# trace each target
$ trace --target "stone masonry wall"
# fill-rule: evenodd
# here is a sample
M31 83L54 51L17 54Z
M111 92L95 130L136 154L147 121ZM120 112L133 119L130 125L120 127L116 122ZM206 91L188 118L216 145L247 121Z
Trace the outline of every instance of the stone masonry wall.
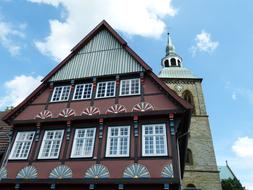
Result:
M195 112L192 116L190 128L190 134L189 138L188 147L192 152L193 160L193 165L186 165L185 170L183 181L183 185L185 188L188 184L192 184L196 186L196 188L203 190L221 190L221 185L214 151L212 137L210 129L208 117L206 111L205 103L200 80L174 79L168 79L166 82L168 86L174 90L180 97L186 89L192 93L194 102Z

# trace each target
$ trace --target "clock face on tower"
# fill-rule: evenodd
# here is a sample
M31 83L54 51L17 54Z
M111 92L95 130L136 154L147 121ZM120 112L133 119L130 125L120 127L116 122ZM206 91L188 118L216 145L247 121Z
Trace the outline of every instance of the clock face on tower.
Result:
M179 84L176 84L178 85L174 85L176 86L174 87L177 92L181 92L183 90L183 86Z

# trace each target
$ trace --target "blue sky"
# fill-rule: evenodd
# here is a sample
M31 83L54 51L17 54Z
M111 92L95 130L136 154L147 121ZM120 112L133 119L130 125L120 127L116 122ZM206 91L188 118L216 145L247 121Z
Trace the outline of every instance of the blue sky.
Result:
M92 1L42 0L30 0L24 1L0 0L0 109L4 110L6 106L17 104L39 84L40 79L48 73L68 52L81 38L103 19L107 20L126 40L131 47L151 66L157 74L161 68L160 61L165 52L166 32L170 31L178 54L183 57L184 66L191 69L194 74L203 78L203 86L214 142L217 160L220 165L224 165L226 160L244 185L249 189L253 190L253 163L249 160L253 160L253 124L251 120L253 113L253 87L251 78L253 67L253 56L252 52L253 36L253 26L251 22L253 15L253 2L248 0L237 1L233 0L210 0L206 1L200 0L131 0L127 1L117 0Z

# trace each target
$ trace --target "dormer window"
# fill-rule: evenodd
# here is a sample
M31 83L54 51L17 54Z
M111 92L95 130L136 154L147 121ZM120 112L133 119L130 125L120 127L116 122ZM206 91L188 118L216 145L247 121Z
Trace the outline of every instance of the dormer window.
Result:
M108 81L106 82L99 82L97 86L96 94L96 98L102 98L111 97L115 96L115 81Z
M52 102L67 101L69 98L70 90L70 86L58 86L54 88L53 94L51 99L51 103Z

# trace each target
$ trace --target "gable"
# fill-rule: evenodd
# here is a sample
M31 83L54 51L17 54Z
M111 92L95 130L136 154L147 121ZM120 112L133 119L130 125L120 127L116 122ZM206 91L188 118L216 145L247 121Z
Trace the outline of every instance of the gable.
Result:
M119 43L117 39L110 33L105 28L98 33L81 49L77 53L73 58L69 60L67 64L66 64L51 77L48 81L55 81L77 79L90 77L97 76L112 75L117 74L139 72L144 71L144 68L124 49L123 45Z
M77 79L96 76L111 75L130 73L134 73L144 71L146 76L149 76L159 89L162 89L165 94L161 97L157 97L153 100L157 102L157 99L162 98L165 100L169 97L171 101L180 107L190 110L192 106L181 98L155 75L152 70L127 44L111 27L106 21L103 21L96 27L72 49L72 52L43 79L41 85L28 96L25 100L6 115L3 120L9 123L15 119L34 119L35 113L37 114L40 110L45 110L50 91L48 88L48 81L57 81L66 80ZM68 107L68 105L65 101L66 105L59 103L56 104L54 114L58 114L61 111L63 107ZM173 109L173 106L164 104L160 100L161 106L156 107L159 109L166 109L169 108ZM87 105L83 105L84 108ZM166 105L166 107L162 108L162 107Z
M160 111L177 110L181 110L182 108L177 102L173 101L173 99L161 89L159 85L147 74L144 78L143 86L143 90L137 95L122 96L119 94L109 98L97 98L93 96L95 98L75 101L70 96L69 103L65 101L53 102L48 102L50 98L52 91L50 91L50 85L38 96L21 112L17 116L14 120L31 120L36 119L37 114L41 113L45 110L47 110L53 114L49 118L58 118L60 113L66 108L70 108L75 112L75 116L83 116L83 112L90 107L93 106L99 111L99 115L104 116L102 115L107 115L107 111L116 104L123 106L125 110L124 113L132 113L135 106L139 104L140 106L144 101L146 106L147 104L153 108L147 111ZM120 88L119 84L116 88ZM97 93L94 90L93 93Z

